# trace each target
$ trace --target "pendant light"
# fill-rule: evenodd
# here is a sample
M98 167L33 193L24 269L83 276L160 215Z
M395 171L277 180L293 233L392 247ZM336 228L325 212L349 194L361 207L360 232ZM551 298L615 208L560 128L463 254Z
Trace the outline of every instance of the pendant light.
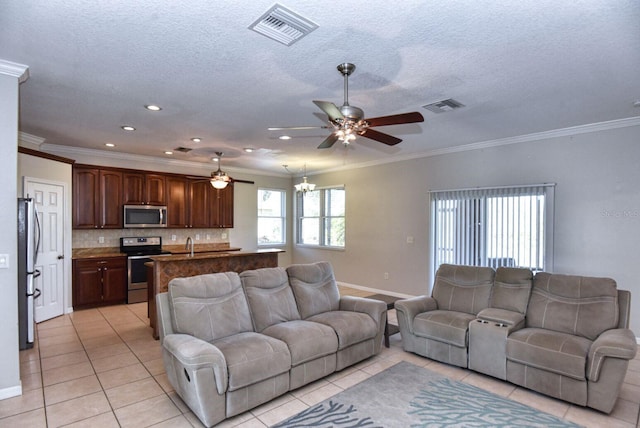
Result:
M295 185L295 189L299 192L303 192L303 195L306 195L307 192L312 191L315 189L315 184L309 183L308 184L306 173L307 175L306 169L306 165L305 163L304 170L303 182Z

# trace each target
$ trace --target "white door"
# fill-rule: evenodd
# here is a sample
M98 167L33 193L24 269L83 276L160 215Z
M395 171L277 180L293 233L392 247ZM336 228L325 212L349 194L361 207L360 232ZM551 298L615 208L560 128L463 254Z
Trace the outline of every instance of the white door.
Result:
M25 178L24 197L28 196L34 199L40 225L41 236L39 249L35 267L41 273L35 280L35 287L42 293L35 300L35 322L41 322L62 315L64 311L64 211L64 185L33 178Z

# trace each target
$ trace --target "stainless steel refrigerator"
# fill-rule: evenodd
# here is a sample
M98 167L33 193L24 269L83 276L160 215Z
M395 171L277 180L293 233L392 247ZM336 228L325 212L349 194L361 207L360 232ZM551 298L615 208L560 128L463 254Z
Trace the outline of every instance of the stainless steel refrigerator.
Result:
M35 203L32 198L18 198L18 305L19 327L19 349L33 348L35 334L34 313L34 300L40 295L40 291L35 286L35 280L41 273L35 269L40 241L40 228Z

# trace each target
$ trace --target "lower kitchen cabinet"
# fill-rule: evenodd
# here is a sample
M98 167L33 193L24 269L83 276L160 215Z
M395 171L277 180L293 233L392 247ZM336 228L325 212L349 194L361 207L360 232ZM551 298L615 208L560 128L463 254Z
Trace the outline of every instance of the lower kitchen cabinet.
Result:
M73 260L72 286L73 304L74 309L78 309L106 305L125 303L127 294L127 284L126 280L127 272L127 259L124 257L113 257L78 259Z

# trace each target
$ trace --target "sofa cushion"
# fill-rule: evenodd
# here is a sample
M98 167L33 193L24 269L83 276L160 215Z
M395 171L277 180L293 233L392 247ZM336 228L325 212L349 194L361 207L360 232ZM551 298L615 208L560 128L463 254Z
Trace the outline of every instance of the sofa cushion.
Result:
M265 328L278 323L301 319L297 308L293 293L289 284L288 278L285 268L279 267L244 271L240 275L241 281L247 297L254 325L255 331L262 332Z
M174 332L188 334L208 342L242 332L254 331L247 301L238 274L234 272L226 272L173 279L169 282L168 289L169 302Z
M378 326L374 320L368 315L364 313L347 311L331 311L321 313L308 318L308 320L326 325L332 328L337 336L338 342L338 349L341 350L358 343L375 338L378 330Z
M579 380L586 380L587 355L592 342L586 338L569 334L536 328L526 328L511 333L507 339L507 359L519 363Z
M338 340L335 332L331 327L319 323L302 320L297 320L286 322L278 323L264 329L262 333L278 339L286 343L291 354L291 364L294 366L337 352L338 346Z
M553 274L543 272L536 274L526 317L526 327L542 328L575 335L579 335L594 341L605 330L616 328L618 324L619 313L616 284L613 279Z
M446 264L442 264L437 270L432 296L437 301L438 309L443 310L462 312L476 315L481 310L489 306L489 300L494 279L495 271L489 267L459 266Z
M526 312L533 282L533 274L531 270L522 268L504 268L502 267L497 269L492 290L490 307L510 311L518 312L524 315Z
M476 318L474 315L463 312L459 312L447 310L436 310L418 314L413 321L413 328L416 336L427 338L459 347L467 348L468 340L467 334L469 323Z
M224 355L228 370L228 390L233 391L270 378L289 371L291 367L291 356L287 346L284 342L269 336L253 332L245 332L226 337L212 342Z
M306 319L314 315L325 312L338 310L340 295L331 265L327 262L319 262L311 264L301 264L289 266L286 270L289 277L289 282L293 290L299 311L302 319Z

